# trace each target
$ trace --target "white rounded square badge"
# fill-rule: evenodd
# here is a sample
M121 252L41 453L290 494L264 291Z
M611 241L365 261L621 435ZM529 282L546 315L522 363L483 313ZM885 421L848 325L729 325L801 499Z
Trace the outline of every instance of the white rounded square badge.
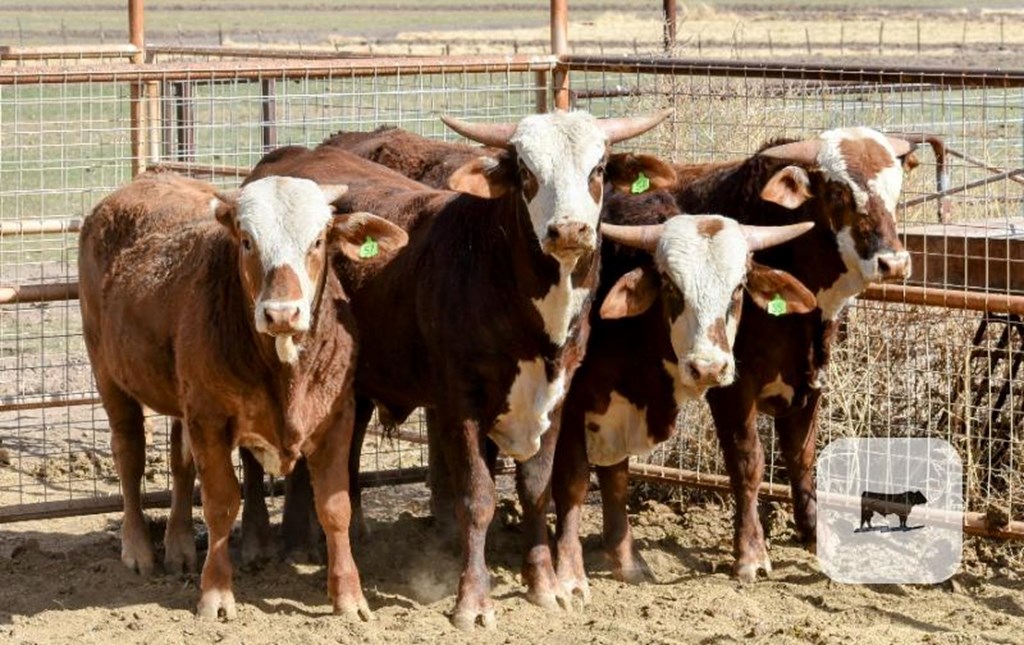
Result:
M820 452L817 463L817 557L824 573L837 582L866 584L885 583L936 583L947 579L958 569L961 559L963 535L963 465L958 453L947 441L933 438L844 438L832 442Z

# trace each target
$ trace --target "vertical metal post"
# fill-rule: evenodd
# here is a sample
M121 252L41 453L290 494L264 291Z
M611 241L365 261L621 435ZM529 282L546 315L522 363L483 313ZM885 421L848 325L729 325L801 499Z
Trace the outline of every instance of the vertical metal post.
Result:
M550 4L551 32L551 50L553 55L557 57L564 56L567 52L567 31L568 11L567 0L551 0ZM559 62L552 75L552 89L555 108L561 110L568 110L570 106L570 100L568 80L568 70Z
M277 147L276 114L276 98L275 93L276 87L276 83L274 79L261 79L262 96L261 113L261 126L263 151L267 152L272 149Z
M668 54L675 45L677 36L676 29L676 0L664 0L663 8L664 24L664 49Z
M146 121L146 104L144 100L144 86L140 83L132 83L130 87L130 128L131 150L131 172L133 177L138 174L145 168L146 144L145 138L147 126L144 122ZM138 50L131 56L131 63L141 65L145 62L144 41L144 0L128 0L128 14L130 42Z

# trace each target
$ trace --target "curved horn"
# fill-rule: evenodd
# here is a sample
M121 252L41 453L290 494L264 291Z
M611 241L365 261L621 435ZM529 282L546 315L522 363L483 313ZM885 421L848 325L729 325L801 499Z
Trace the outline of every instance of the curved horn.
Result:
M798 163L813 164L817 163L817 158L823 142L820 138L815 138L774 146L762 151L758 154L762 156L770 157Z
M664 229L664 224L629 226L602 223L600 230L603 238L634 248L654 253L659 239Z
M918 142L913 141L908 139L896 136L886 136L889 143L893 148L896 157L902 157L915 149Z
M611 118L598 120L598 124L607 136L610 144L625 140L642 134L653 128L665 120L673 113L674 109L666 109L659 112L640 117Z
M515 131L517 124L511 123L494 124L470 123L442 114L441 119L443 123L456 132L467 138L488 146L503 148L509 148L509 140Z
M778 245L793 239L805 233L814 227L814 222L803 222L794 224L781 226L763 226L741 225L741 229L747 241L748 246L751 251L757 251Z

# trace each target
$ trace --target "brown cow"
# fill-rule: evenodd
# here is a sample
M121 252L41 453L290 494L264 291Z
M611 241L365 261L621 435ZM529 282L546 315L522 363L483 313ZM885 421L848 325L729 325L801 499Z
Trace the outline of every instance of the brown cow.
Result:
M369 617L348 539L349 510L347 462L354 410L352 360L355 349L354 323L342 285L328 266L343 256L358 258L359 243L372 234L387 252L408 240L404 230L366 213L333 217L329 204L346 189L293 178L271 178L248 185L234 198L220 194L210 185L171 174L145 174L100 202L83 224L80 239L79 276L84 335L98 389L110 421L113 450L126 501L121 554L125 564L147 574L154 565L139 496L145 445L142 405L185 421L174 425L173 503L166 536L166 565L174 570L195 565L195 547L191 530L191 498L196 468L199 473L210 544L201 579L200 617L236 616L227 539L239 508L239 491L230 456L234 446L248 446L272 472L288 473L301 454L309 460L318 516L327 533L329 554L328 591L336 612Z
M597 230L609 144L643 132L668 116L600 121L580 112L528 116L518 124L478 126L448 120L449 125L480 142L504 149L498 157L476 157L453 174L452 184L463 193L406 187L398 174L327 144L312 151L277 154L255 168L252 178L280 174L347 183L351 191L336 203L343 209L372 209L409 231L410 245L376 274L342 271L352 283L353 309L363 331L356 389L397 421L418 405L428 407L435 418L459 503L457 509L464 560L453 623L470 629L479 618L486 627L495 623L484 556L485 534L494 512L494 485L487 468L485 443L488 437L519 462L518 486L524 509L527 541L524 574L530 600L548 607L567 601L554 574L544 517L550 494L550 469L557 432L558 408L583 353L587 334L587 315L597 277Z
M901 161L912 163L913 143L866 128L841 128L804 141L772 142L751 158L723 163L676 165L677 184L664 192L652 191L628 201L630 210L644 210L648 201L670 198L685 212L718 212L748 224L768 225L807 221L816 223L813 231L784 245L757 253L756 260L789 272L815 294L819 308L808 314L776 317L748 297L744 299L741 325L734 346L735 361L743 366L731 386L709 390L707 394L735 496L734 571L742 581L754 580L759 569L771 570L757 509L757 492L764 472L764 452L755 426L758 412L773 416L792 487L797 528L803 541L813 543L815 535L815 490L812 474L815 455L816 419L822 383L833 337L847 304L871 282L906 279L910 272L910 259L896 235L894 215L904 173ZM622 570L641 571L645 569L632 547L623 502L614 515L605 510L605 546L621 556L618 565ZM607 475L606 498L624 495L627 463L623 462Z

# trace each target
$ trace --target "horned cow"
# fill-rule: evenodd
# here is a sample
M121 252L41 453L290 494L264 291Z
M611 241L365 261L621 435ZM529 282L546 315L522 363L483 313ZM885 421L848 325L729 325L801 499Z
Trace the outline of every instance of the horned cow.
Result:
M236 617L227 539L239 507L239 490L229 454L234 446L248 446L272 472L287 473L301 454L309 460L318 515L327 535L329 555L328 590L335 612L370 617L350 549L347 462L353 419L354 321L342 285L328 267L370 234L392 248L403 245L408 236L400 228L364 212L333 217L329 204L346 189L293 178L268 178L249 184L235 196L221 195L210 185L171 174L146 174L102 200L84 222L80 236L80 296L85 340L97 386L110 421L113 450L124 493L122 561L145 574L153 569L154 557L140 503L145 443L143 405L178 419L173 426L173 503L165 539L165 566L178 570L194 566L196 555L191 526L191 501L196 469L202 485L203 511L209 531L209 550L203 567L198 612L201 617Z

